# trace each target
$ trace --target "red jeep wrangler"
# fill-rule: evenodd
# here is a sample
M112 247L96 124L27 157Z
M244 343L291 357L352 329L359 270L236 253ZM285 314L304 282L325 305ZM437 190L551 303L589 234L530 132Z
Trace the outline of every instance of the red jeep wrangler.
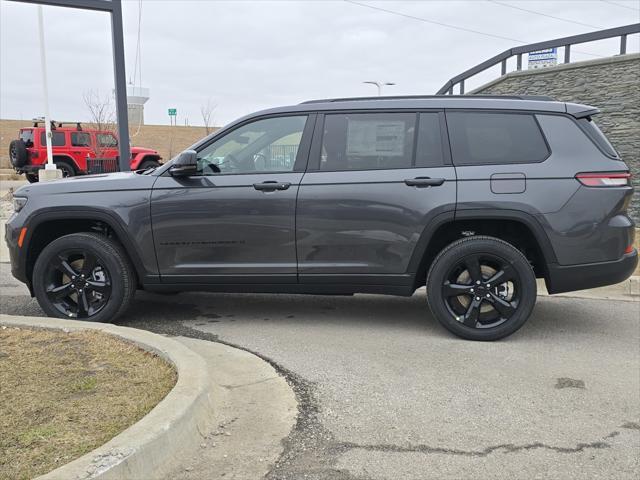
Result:
M118 140L112 132L89 129L83 129L80 123L75 123L75 127L63 127L63 123L57 122L52 122L52 139L53 161L62 172L64 177L86 174L104 173L118 171ZM38 181L38 170L43 168L47 161L45 128L42 121L35 121L33 127L21 129L17 140L13 140L10 144L10 160L14 169L19 173L25 173L27 180L31 183ZM156 150L139 147L131 147L131 154L130 169L137 170L160 166L161 158Z

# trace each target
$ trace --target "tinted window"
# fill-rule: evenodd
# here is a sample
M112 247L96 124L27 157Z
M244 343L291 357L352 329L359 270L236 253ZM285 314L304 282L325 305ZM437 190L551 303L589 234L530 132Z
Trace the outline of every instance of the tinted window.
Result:
M406 168L411 167L413 159L413 147L416 115L412 113L378 113L374 114L330 114L325 116L323 140L319 169L332 171L341 170L360 170Z
M53 147L60 146L65 146L65 136L64 132L60 132L52 131L52 139L51 137ZM40 140L42 147L46 146L46 136L45 132L41 132Z
M109 134L96 134L96 140L99 147L117 147L118 143L116 138L113 135Z
M198 155L198 170L203 175L253 173L268 172L284 172L293 171L295 164L307 117L307 116L278 117L263 119L242 126L223 136L202 150Z
M71 132L71 145L79 147L91 147L91 138L89 133L83 132Z
M618 157L617 152L603 133L593 121L589 118L579 119L578 123L581 127L594 142L608 155L612 157Z
M447 113L447 121L454 163L459 165L482 164L495 164L528 163L540 162L547 158L549 151L533 114L466 112Z
M418 137L415 166L418 167L434 167L443 165L443 155L441 133L440 121L438 113L422 113L419 118Z

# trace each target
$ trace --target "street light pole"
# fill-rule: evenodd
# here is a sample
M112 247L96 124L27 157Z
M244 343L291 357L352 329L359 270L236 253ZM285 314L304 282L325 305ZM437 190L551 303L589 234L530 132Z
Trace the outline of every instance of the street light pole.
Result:
M45 131L47 158L47 162L45 166L45 170L55 170L56 168L53 162L52 153L52 143L51 122L49 110L49 100L46 61L44 31L43 10L42 5L38 5L39 44L40 52L40 59L44 101L44 113Z
M384 86L388 86L397 85L393 82L372 81L365 81L362 83L367 84L371 84L376 86L377 88L378 96L382 96L382 87Z

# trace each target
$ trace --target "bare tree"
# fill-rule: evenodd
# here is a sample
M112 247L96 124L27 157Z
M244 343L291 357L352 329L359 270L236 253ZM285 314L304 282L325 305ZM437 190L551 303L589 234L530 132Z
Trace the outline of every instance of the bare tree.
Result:
M204 125L207 136L211 132L212 120L212 115L215 110L218 106L212 102L210 97L205 105L201 105L200 110Z
M103 96L96 90L88 90L83 93L83 100L88 110L92 127L100 131L115 134L116 129L115 112L114 104L111 96L107 94ZM101 157L103 151L106 147L98 143L92 148L96 157Z

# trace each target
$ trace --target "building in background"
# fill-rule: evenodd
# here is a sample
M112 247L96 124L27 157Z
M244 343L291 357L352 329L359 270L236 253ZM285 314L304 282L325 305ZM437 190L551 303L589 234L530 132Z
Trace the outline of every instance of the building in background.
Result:
M135 129L144 124L144 104L149 100L150 96L149 89L140 86L136 86L132 84L127 84L127 91L128 117L130 127Z

